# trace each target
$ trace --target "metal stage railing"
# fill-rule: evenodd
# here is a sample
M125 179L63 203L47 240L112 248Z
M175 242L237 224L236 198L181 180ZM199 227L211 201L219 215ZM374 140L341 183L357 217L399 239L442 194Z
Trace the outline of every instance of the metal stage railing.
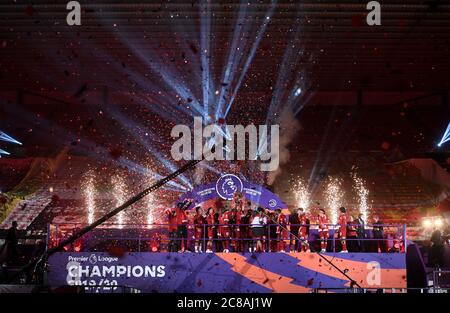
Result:
M124 224L106 223L81 239L66 247L66 251L102 251L97 249L109 241L118 247L122 242L126 251L137 252L150 251L148 245L158 246L157 251L168 251L175 252L180 249L170 250L171 244L179 247L182 241L186 250L190 250L197 240L204 253L209 240L213 242L214 252L220 252L222 243L226 241L238 252L244 252L242 248L236 249L236 245L246 246L253 245L256 240L262 241L266 252L274 252L279 250L276 244L283 243L290 249L299 247L298 234L292 235L289 229L304 227L309 227L309 233L306 239L313 252L315 245L320 240L318 234L318 224L292 224L288 226L286 231L279 230L279 224L267 224L263 226L264 230L263 236L257 238L251 234L252 224L200 224L202 225L157 223L149 224ZM373 236L372 225L365 226L364 236L347 236L346 241L350 252L406 252L406 224L376 224L377 227L383 226L385 236L381 238ZM49 225L47 242L49 248L56 246L86 225L79 223L62 223ZM339 252L341 239L337 237L338 225L329 224L328 252ZM223 229L231 234L226 237L219 235ZM392 249L396 241L400 247L399 251ZM208 235L208 230L210 234L212 229L212 240Z

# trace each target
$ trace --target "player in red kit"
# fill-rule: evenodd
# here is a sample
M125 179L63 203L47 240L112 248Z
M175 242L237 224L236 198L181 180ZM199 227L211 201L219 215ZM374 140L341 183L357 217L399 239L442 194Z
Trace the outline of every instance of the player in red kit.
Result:
M248 248L249 252L252 252L252 229L250 226L252 219L252 214L251 203L249 202L247 207L241 219L241 223L240 230L242 240L243 251L244 251Z
M276 223L278 224L277 227L277 234L278 244L277 251L281 252L285 252L286 248L286 246L290 243L285 241L289 241L289 232L287 228L288 223L288 219L286 215L282 213L281 209L277 209L276 211L277 215Z
M328 223L329 223L328 218L324 209L320 209L318 217L319 231L319 236L321 243L321 253L326 252L327 244L327 240L329 236L329 232Z
M168 248L169 252L176 252L177 250L177 241L176 243L177 237L177 227L176 212L176 208L167 208L164 212L166 216L168 226L169 236L169 243Z
M212 209L211 207L207 209L206 215L207 231L208 240L206 249L206 253L212 253L213 251L213 242L215 225L214 212L213 207Z
M341 212L338 219L338 223L339 227L338 232L338 237L341 241L342 248L341 252L345 253L349 252L347 250L346 240L347 234L347 218L346 211L345 207L341 207L339 210Z
M300 240L299 245L300 251L306 252L310 252L308 241L308 234L309 236L308 229L308 219L306 213L305 213L303 208L299 208L298 211L299 221L300 225L299 229L298 234Z
M203 216L203 211L201 207L196 207L195 212L194 219L193 217L194 231L194 237L195 241L194 246L194 250L197 254L202 252L202 243L205 225L206 223L206 219L204 215Z
M244 206L243 200L243 196L240 192L236 192L233 194L232 207L234 209L239 210L243 210L243 204Z
M228 253L229 251L229 242L231 234L230 233L230 226L228 225L230 221L232 213L228 209L226 206L222 213L219 217L219 225L220 223L219 230L219 236L221 240L223 249L223 252Z
M243 244L240 224L242 224L242 220L244 215L244 213L241 207L238 207L235 212L234 214L234 218L233 223L234 223L232 235L235 252L243 252Z
M183 206L179 205L177 208L176 213L176 219L178 227L177 228L178 236L178 240L180 240L180 247L179 252L185 252L187 248L188 230L187 228L188 224L188 218Z

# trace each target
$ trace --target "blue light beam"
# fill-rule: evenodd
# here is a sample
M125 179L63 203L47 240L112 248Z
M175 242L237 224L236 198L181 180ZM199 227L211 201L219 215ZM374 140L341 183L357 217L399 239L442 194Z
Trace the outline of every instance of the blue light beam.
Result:
M242 83L256 53L256 51L262 39L267 27L271 20L274 10L276 6L277 2L276 0L272 0L268 11L266 14L261 27L258 32L255 40L251 48L250 54L249 54L242 70L239 78L228 104L227 105L224 116L227 116L230 110L235 98Z
M450 123L449 123L440 142L438 143L438 147L441 147L445 142L450 141Z
M5 155L10 155L10 153L4 150L0 149L0 159L2 154Z

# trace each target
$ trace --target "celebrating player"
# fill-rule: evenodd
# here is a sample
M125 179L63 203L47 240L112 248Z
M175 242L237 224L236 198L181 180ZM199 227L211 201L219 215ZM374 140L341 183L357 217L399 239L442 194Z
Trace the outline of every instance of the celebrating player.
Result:
M321 243L321 251L322 253L326 251L327 245L327 240L329 236L328 219L328 218L324 209L319 209L318 221L319 227L319 236Z
M243 252L244 247L242 239L241 226L242 223L245 215L244 211L242 207L238 207L234 215L234 223L232 237L233 235L234 246L235 252Z
M187 215L185 211L188 206L184 203L178 203L176 211L176 219L178 227L177 228L178 238L180 241L180 247L179 252L185 252L187 249L188 230L187 225L188 227L188 220Z
M169 243L168 248L169 252L174 252L178 251L177 246L177 241L176 243L177 237L177 227L176 212L176 208L167 208L164 212L166 216L167 220L169 235Z
M308 241L309 230L308 226L309 222L305 212L303 208L299 208L298 211L299 221L300 225L299 229L298 234L300 241L299 243L300 251L306 252L310 252Z
M338 236L341 241L342 248L341 252L343 253L347 253L346 237L347 235L347 221L346 208L342 207L338 209L341 212L339 216L338 223L339 225Z
M228 225L230 221L231 217L231 211L229 211L227 206L226 205L222 213L219 217L219 225L220 223L219 230L219 236L222 242L223 252L228 253L229 251L230 230L230 226Z
M278 225L277 228L278 241L278 245L277 250L281 252L285 252L286 248L286 247L289 243L289 232L287 228L288 222L287 216L286 215L282 213L281 209L277 209L276 211L277 215L277 219L276 221Z
M204 213L201 207L196 207L195 209L195 213L193 221L194 223L194 237L195 241L194 244L194 249L196 253L201 253L202 251L202 244L201 240L203 239L203 232L205 227L206 221L206 217L205 219Z
M216 228L215 224L214 211L211 207L207 209L206 216L206 223L208 224L207 229L208 243L207 241L206 253L212 253L213 251L212 249L213 247L214 229Z

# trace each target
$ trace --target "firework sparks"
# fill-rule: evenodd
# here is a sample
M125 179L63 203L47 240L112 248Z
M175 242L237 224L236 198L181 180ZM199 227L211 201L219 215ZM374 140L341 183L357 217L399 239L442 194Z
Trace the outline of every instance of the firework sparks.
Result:
M299 179L294 185L294 192L296 200L297 205L302 208L307 212L310 204L310 196L311 196L306 183L301 179Z
M344 197L342 187L341 189L342 181L340 178L333 177L329 177L328 180L325 191L325 199L331 214L331 222L336 225L338 217L338 209L342 206L342 202Z
M96 191L94 183L94 176L92 172L87 172L86 176L82 185L83 192L87 209L87 218L88 224L92 224L94 222L95 218L95 205Z
M365 223L367 223L367 219L368 215L369 207L368 203L369 191L365 186L365 182L362 178L358 177L356 173L353 173L352 176L354 183L354 188L356 192L358 198L359 212L363 215L362 217Z
M116 204L116 206L119 206L124 203L126 199L127 187L124 180L121 176L117 175L112 177L112 181L114 197ZM124 224L124 213L123 211L118 213L116 222L117 222L119 228L122 229Z
M152 195L148 195L147 198L147 203L146 207L147 211L147 216L146 220L147 224L147 227L150 228L154 221L154 213L153 213L155 205L154 200L155 200L153 196Z

